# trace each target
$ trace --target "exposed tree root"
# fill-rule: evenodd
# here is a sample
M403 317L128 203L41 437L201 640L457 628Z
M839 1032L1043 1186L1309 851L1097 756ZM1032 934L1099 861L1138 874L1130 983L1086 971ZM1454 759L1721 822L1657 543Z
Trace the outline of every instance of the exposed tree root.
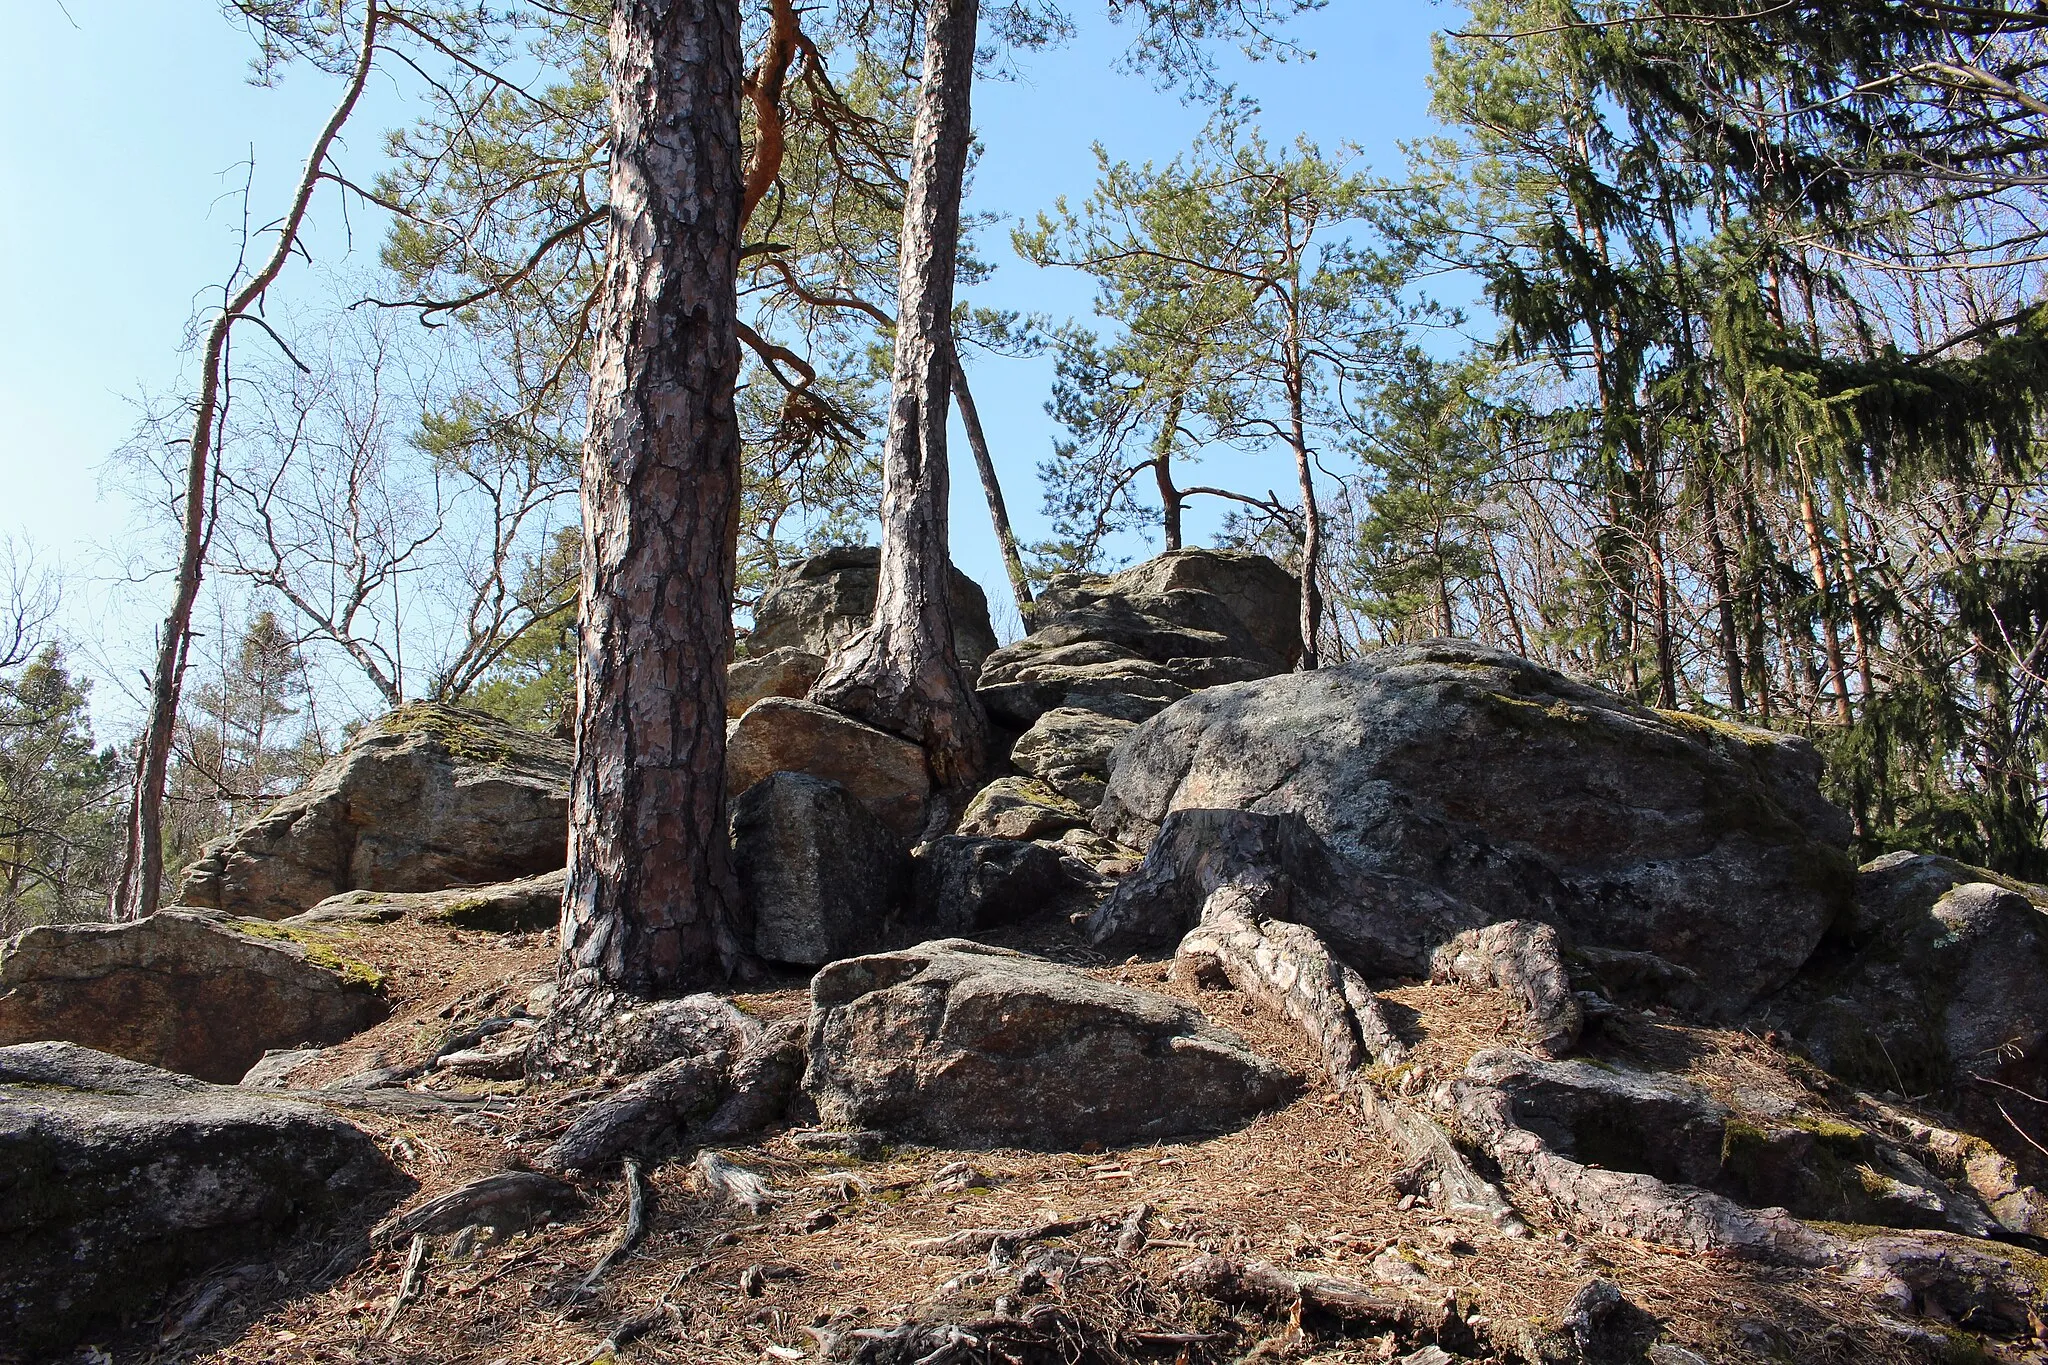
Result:
M574 1186L544 1173L528 1171L507 1171L484 1176L430 1200L391 1219L371 1234L376 1245L389 1246L415 1235L435 1236L457 1232L468 1227L485 1226L500 1234L524 1231L580 1207L581 1196Z
M402 1274L399 1288L377 1331L378 1336L388 1334L404 1308L418 1298L423 1289L428 1245L426 1237L421 1234L413 1234Z
M716 1051L708 1055L680 1057L589 1106L570 1128L536 1158L536 1165L551 1172L586 1171L610 1164L628 1153L651 1157L669 1153L682 1145L691 1123L709 1113L726 1095L730 1055Z
M1832 1263L1839 1244L1780 1209L1752 1210L1704 1189L1670 1183L1646 1173L1604 1169L1560 1155L1541 1135L1516 1123L1511 1097L1488 1080L1484 1064L1489 1057L1512 1058L1516 1053L1481 1053L1466 1074L1451 1081L1442 1095L1463 1130L1511 1181L1548 1202L1562 1219L1580 1229L1636 1238L1687 1251L1732 1254L1773 1263L1814 1266Z
M725 1142L758 1132L784 1117L805 1071L806 1059L807 1023L801 1019L773 1023L740 1057L732 1069L728 1096L695 1137L705 1142Z
M1535 921L1515 919L1464 932L1436 951L1432 964L1433 979L1483 987L1498 987L1515 997L1525 1011L1525 1034L1532 1047L1545 1058L1562 1057L1576 1045L1584 1022L1583 1008L1573 990L1563 961L1561 939L1555 927Z
M1196 975L1221 973L1240 990L1293 1021L1316 1048L1332 1081L1402 1154L1415 1174L1416 1193L1427 1193L1443 1211L1489 1225L1513 1236L1528 1231L1499 1189L1475 1172L1446 1132L1433 1119L1378 1091L1367 1072L1374 1065L1397 1065L1408 1057L1379 1002L1360 977L1333 956L1314 929L1260 915L1273 893L1269 882L1258 881L1220 886L1203 903L1201 923L1184 938L1176 960Z
M1371 1064L1394 1065L1406 1060L1408 1052L1389 1023L1379 1002L1358 974L1334 958L1318 934L1305 926L1267 917L1263 912L1275 897L1270 883L1232 884L1217 889L1204 901L1199 924L1180 941L1177 962L1200 979L1219 970L1232 986L1297 1024L1316 1048L1332 1078L1341 1082Z
M619 1232L577 1288L576 1298L588 1294L610 1268L632 1252L647 1232L649 1192L638 1162L628 1158L622 1163L628 1195L628 1206L625 1220Z

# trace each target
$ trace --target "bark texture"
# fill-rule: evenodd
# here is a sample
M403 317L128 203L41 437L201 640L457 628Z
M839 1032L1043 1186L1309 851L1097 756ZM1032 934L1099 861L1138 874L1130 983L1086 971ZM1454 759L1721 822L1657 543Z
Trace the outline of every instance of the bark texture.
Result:
M958 794L976 781L986 765L987 722L956 656L948 597L949 543L946 427L952 371L951 318L963 179L972 135L970 102L978 15L978 0L930 0L926 13L926 47L900 245L899 311L884 462L880 576L876 610L871 625L840 654L812 692L813 699L864 722L914 739L924 748L936 787Z
M724 769L726 692L741 447L733 399L738 368L736 281L742 208L740 21L734 0L618 0L611 29L612 135L608 266L593 350L589 432L584 449L582 620L567 892L562 920L562 984L567 992L609 986L647 994L729 978L746 966L746 934L728 847Z

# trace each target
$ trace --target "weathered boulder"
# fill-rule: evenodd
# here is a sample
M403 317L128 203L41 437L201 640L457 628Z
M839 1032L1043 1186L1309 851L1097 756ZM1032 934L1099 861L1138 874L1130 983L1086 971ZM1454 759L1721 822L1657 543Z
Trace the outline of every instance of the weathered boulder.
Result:
M964 812L955 832L963 836L1016 840L1057 838L1068 830L1087 828L1087 812L1036 778L1012 776L996 779L977 793Z
M184 1276L257 1251L334 1215L397 1196L402 1181L369 1136L317 1107L197 1081L62 1042L0 1048L0 1344L29 1358L53 1358L91 1333L120 1327L154 1308L163 1292Z
M992 1144L1061 1149L1087 1142L1126 1143L1237 1125L1292 1093L1295 1078L1178 1000L1101 981L1043 959L960 940L940 940L897 952L841 961L813 978L808 1070L803 1083L827 1127L888 1129L909 1138L953 1145Z
M1114 575L1062 574L1051 579L1034 608L1032 634L994 653L984 664L977 691L1000 723L1027 728L1048 710L1067 706L1136 721L1198 688L1268 676L1291 668L1299 653L1298 581L1265 556L1229 551L1176 550Z
M269 922L166 911L133 923L38 926L0 944L0 1045L59 1039L214 1082L235 1083L268 1049L338 1042L382 1020L388 1013L378 973L341 953L319 932L285 929Z
M726 764L728 793L735 800L775 771L799 772L840 784L901 837L916 835L923 821L931 784L923 753L916 744L860 723L816 703L788 698L768 698L752 706L729 733Z
M1010 760L1021 771L1056 783L1086 774L1107 775L1114 747L1135 729L1134 721L1085 709L1061 707L1044 712L1013 746Z
M421 702L401 707L364 728L303 790L281 801L245 828L212 845L182 874L181 904L273 919L298 913L335 894L356 889L410 892L511 880L565 867L571 747L559 740L524 731L486 713Z
M791 647L782 647L734 660L728 671L727 715L729 719L737 719L756 702L768 697L803 698L822 673L826 662L822 655Z
M1952 1188L1917 1159L1871 1131L1837 1117L1805 1113L1790 1103L1766 1102L1750 1110L1733 1110L1682 1078L1601 1063L1543 1061L1525 1052L1497 1048L1476 1055L1454 1087L1458 1117L1503 1168L1547 1189L1588 1225L1617 1231L1640 1219L1628 1233L1708 1250L1720 1236L1740 1250L1747 1235L1772 1227L1774 1214L1747 1214L1695 1196L1705 1191L1742 1208L1787 1211L1797 1216L1885 1226L1943 1228L1983 1237L1995 1223L1973 1192ZM1768 1248L1776 1239L1767 1236L1751 1249Z
M1838 922L1797 981L1769 1005L1767 1012L1827 1070L1869 1088L1965 1099L1979 1076L2031 1088L2048 1077L2048 889L2026 886L1947 858L1898 852L1868 863L1859 873L1853 911Z
M971 933L1088 905L1104 888L1103 879L1090 865L1057 842L952 836L936 839L921 847L913 859L911 921L922 930L945 934Z
M566 869L512 881L429 892L349 891L323 900L310 909L279 922L288 927L316 927L322 925L384 923L406 918L466 929L503 933L536 932L557 926L567 878Z
M755 952L771 962L815 966L874 949L899 890L905 857L899 838L840 784L798 772L777 772L751 787L736 802L732 819L735 863L742 893L755 921Z
M1801 739L1641 707L1488 646L1437 640L1380 651L1350 664L1204 691L1148 720L1119 746L1095 828L1131 846L1146 847L1171 812L1208 807L1300 816L1329 848L1369 933L1316 925L1365 972L1425 974L1433 949L1463 930L1510 918L1553 923L1584 945L1654 953L1697 974L1731 1010L1784 983L1808 957L1852 890L1846 818L1819 793L1820 757Z
M755 607L753 628L746 641L750 655L758 656L772 650L791 648L828 658L871 619L877 594L880 551L873 547L833 548L805 559L771 586ZM949 600L960 661L972 677L997 646L984 591L956 567L951 570Z

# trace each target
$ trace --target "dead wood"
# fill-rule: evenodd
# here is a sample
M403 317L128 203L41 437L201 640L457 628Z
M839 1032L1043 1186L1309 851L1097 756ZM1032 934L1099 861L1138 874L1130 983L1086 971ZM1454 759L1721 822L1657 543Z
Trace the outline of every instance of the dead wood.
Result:
M386 1315L379 1326L377 1335L381 1336L389 1332L405 1306L417 1299L423 1289L428 1245L426 1236L416 1233L412 1237L398 1290Z
M1184 1264L1171 1273L1170 1282L1179 1290L1283 1317L1313 1311L1335 1318L1353 1330L1385 1332L1450 1345L1465 1345L1471 1333L1451 1302L1427 1304L1388 1295L1361 1282L1326 1276L1290 1274L1264 1261L1204 1255Z
M530 1171L505 1171L481 1177L392 1218L372 1232L373 1245L391 1246L413 1235L438 1236L481 1225L500 1235L520 1231L556 1219L579 1206L582 1198L574 1186L548 1175Z
M998 1243L1014 1246L1031 1241L1066 1236L1098 1226L1100 1219L1049 1219L1034 1225L1021 1227L964 1229L944 1237L915 1240L907 1245L912 1250L943 1255L968 1256L985 1254Z
M780 1200L763 1177L730 1162L716 1152L706 1150L699 1153L692 1164L693 1175L705 1192L715 1198L731 1202L756 1215L764 1214L775 1208Z
M1150 1203L1140 1203L1132 1209L1121 1225L1115 1244L1115 1249L1118 1254L1127 1258L1138 1254L1144 1250L1148 1240L1145 1228L1152 1211Z

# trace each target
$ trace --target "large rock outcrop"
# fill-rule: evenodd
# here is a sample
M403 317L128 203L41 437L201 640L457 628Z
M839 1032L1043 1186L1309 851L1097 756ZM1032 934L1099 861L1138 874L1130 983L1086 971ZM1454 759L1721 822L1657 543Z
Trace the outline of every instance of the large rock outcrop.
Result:
M754 921L755 951L768 961L815 967L877 947L902 881L904 852L896 835L840 784L796 772L777 772L752 787L736 801L732 818L735 865L742 893Z
M234 1083L269 1049L336 1043L382 1020L388 1012L377 973L340 953L317 931L294 930L259 921L166 911L133 923L44 926L29 929L0 945L0 1045L57 1039L215 1082Z
M2048 1078L2048 892L1947 858L1897 852L1867 864L1859 871L1853 909L1835 925L1811 963L1767 1012L1827 1070L1871 1089L1936 1095L1965 1107L1986 1094L1974 1077L2033 1090ZM1992 1110L1985 1115L1995 1128L2001 1121Z
M366 727L299 792L282 800L249 825L208 848L183 874L180 903L270 919L287 917L346 890L437 891L456 886L506 881L562 868L566 862L570 746L479 712L423 702L401 707Z
M1208 690L1178 703L1135 730L1118 748L1095 828L1129 846L1147 847L1173 812L1212 808L1298 816L1326 848L1340 889L1311 923L1361 971L1426 975L1433 951L1461 931L1512 918L1554 924L1582 945L1652 954L1697 974L1721 1009L1734 1009L1785 983L1811 954L1852 891L1846 818L1819 793L1820 759L1808 743L1781 735L1641 707L1498 650L1463 642L1440 641L1383 650L1352 664Z
M1104 982L1043 959L961 940L939 940L901 951L837 962L813 978L807 1089L826 1125L889 1130L911 1138L955 1145L991 1144L1070 1149L1086 1142L1125 1143L1234 1126L1290 1095L1294 1078L1177 1000Z
M194 1080L68 1044L41 1043L0 1048L0 1344L31 1359L53 1358L92 1332L119 1327L153 1308L164 1291L185 1275L234 1261L327 1218L397 1194L401 1181L369 1136L317 1107Z
M750 659L780 649L792 649L827 659L871 619L877 594L880 551L873 547L841 547L814 554L777 579L755 606L753 628L745 642ZM951 570L949 600L960 661L972 676L997 646L985 594L977 584L956 567Z
M1214 550L1179 550L1113 575L1065 574L1052 578L1035 605L1031 635L992 654L984 664L977 691L997 722L1021 729L1032 726L1044 713L1064 706L1136 721L1201 687L1269 676L1290 669L1299 655L1299 582L1264 555Z

